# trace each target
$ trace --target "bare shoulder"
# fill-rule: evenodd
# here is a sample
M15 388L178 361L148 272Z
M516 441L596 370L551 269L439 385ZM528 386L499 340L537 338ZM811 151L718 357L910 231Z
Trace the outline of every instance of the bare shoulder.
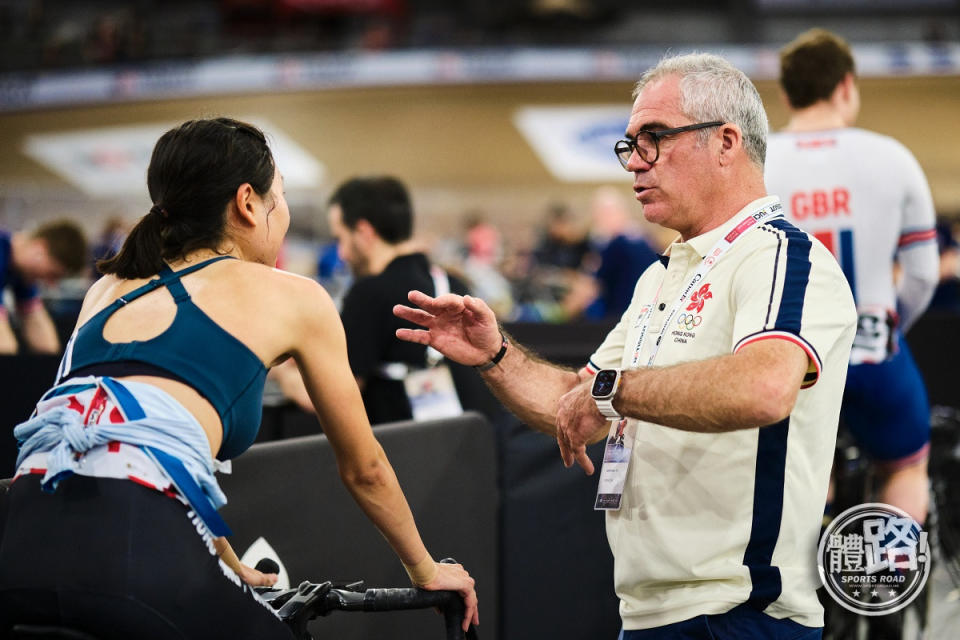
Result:
M277 313L281 312L296 314L336 313L335 305L326 290L313 279L283 270L253 263L242 263L240 272L244 289L254 294L263 305Z
M104 275L93 283L86 292L78 319L81 323L115 298L114 292L116 287L123 280L113 275Z

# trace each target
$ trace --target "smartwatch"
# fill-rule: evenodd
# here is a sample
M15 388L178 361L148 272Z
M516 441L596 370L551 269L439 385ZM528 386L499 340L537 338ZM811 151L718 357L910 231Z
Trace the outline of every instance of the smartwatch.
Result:
M619 387L621 376L621 369L605 369L599 371L594 378L591 394L595 401L598 409L604 416L610 419L620 419L623 417L613 408L613 399Z

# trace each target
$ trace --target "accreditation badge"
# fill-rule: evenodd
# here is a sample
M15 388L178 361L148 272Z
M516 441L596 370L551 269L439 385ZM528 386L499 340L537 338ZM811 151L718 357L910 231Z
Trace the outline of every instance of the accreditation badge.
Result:
M611 421L611 426L604 450L604 454L601 468L594 510L615 511L620 509L622 497L633 446L636 427L635 421L624 418Z
M435 366L413 371L407 374L403 381L406 393L410 404L413 417L416 421L439 419L458 416L462 414L463 410L456 391L450 370L446 365L440 364Z

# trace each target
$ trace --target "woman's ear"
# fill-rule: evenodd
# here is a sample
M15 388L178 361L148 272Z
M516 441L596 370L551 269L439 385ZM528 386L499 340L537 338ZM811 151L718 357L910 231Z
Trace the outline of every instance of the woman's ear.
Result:
M236 213L238 223L252 226L256 226L256 210L254 204L257 194L249 183L245 183L239 186L232 202L234 206L230 208Z

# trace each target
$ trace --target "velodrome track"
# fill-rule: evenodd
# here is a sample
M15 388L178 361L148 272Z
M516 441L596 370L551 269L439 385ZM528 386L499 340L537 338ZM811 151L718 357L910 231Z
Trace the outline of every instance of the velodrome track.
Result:
M398 174L413 187L421 225L440 224L439 230L468 208L477 208L502 225L538 221L548 202L560 199L576 208L585 206L595 183L563 183L552 177L511 120L518 107L536 105L621 105L629 112L631 86L630 82L579 82L347 89L190 98L0 113L0 130L4 131L5 153L0 156L0 187L10 194L26 193L36 213L54 215L67 206L101 216L104 203L90 202L64 180L25 155L20 148L28 135L103 127L177 121L212 114L262 116L300 144L325 166L325 178L316 196L322 199L330 186L351 175L387 172ZM898 138L913 151L929 178L939 213L960 216L960 119L960 76L929 76L906 78L864 78L860 81L863 107L858 125ZM786 116L774 81L757 82L774 130L785 124ZM628 194L629 175L624 175L622 183Z

